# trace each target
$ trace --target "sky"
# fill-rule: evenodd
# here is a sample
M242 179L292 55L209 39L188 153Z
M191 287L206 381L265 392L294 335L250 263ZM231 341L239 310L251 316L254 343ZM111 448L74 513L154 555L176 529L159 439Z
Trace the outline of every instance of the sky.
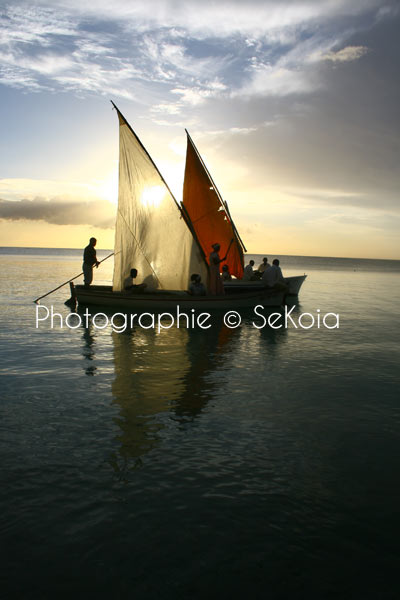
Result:
M400 95L399 58L400 4L394 0L252 0L240 1L178 0L93 0L87 5L80 0L24 1L0 2L0 242L1 246L84 247L92 235L98 239L98 248L113 248L115 215L118 193L118 120L109 100L114 101L146 147L179 202L181 198L186 146L185 127L190 133L232 214L248 253L400 259L399 146Z

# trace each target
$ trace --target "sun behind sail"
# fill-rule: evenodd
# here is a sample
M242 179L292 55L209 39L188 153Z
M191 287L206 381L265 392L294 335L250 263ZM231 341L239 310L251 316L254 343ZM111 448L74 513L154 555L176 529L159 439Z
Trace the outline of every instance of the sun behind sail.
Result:
M221 197L196 148L187 132L187 148L185 174L183 192L183 206L189 216L198 239L207 257L212 251L211 245L218 242L221 247L220 255L223 256L226 252L232 239L234 240L225 262L229 267L230 273L240 279L243 275L243 267L244 263L243 252L244 247L238 235L227 208Z
M207 279L207 265L200 249L182 215L181 210L152 160L140 141L115 105L118 114L120 138L119 163L119 186L118 207L115 232L115 254L113 284L113 291L121 291L131 268L138 269L138 281L147 283L147 290L162 289L184 290L188 288L191 273L199 273L205 283Z

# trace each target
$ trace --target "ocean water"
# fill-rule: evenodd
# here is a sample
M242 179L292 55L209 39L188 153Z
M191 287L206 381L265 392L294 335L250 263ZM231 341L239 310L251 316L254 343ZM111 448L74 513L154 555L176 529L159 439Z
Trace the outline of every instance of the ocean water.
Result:
M1 297L0 507L3 556L0 562L2 596L8 599L101 598L169 599L238 598L303 599L394 599L399 597L400 472L399 333L400 262L309 257L280 257L284 275L308 274L287 328L260 327L262 320L247 310L239 327L230 330L216 317L208 331L197 328L144 329L138 325L119 334L110 327L66 327L68 285L40 301L59 314L52 329L48 320L36 324L36 307L33 300L81 271L81 251L1 248L0 257ZM112 257L95 272L95 283L108 283L112 275ZM303 313L306 326L329 312L326 323L340 327L301 327L298 320ZM262 255L248 257L261 262Z

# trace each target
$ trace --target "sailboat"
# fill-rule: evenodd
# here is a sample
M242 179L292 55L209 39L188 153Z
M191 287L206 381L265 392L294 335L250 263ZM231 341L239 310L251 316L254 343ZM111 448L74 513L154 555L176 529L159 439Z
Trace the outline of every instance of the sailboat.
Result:
M185 207L179 205L148 152L116 105L112 103L117 113L119 124L119 181L118 204L115 231L113 286L75 286L76 297L80 305L97 305L122 308L127 310L146 309L153 312L173 309L178 306L183 310L197 309L206 310L217 308L225 310L259 305L268 306L280 306L283 302L283 293L262 289L219 296L212 295L194 296L187 293L191 274L199 274L206 285L208 276L208 265L205 253L193 223ZM124 283L132 268L138 269L138 279L147 285L145 291L140 293L125 292ZM240 266L244 264L238 243L232 255Z
M196 235L204 253L210 252L211 245L216 241L221 244L221 251L229 247L231 240L233 240L232 246L229 251L227 258L224 262L228 265L230 274L236 278L231 281L224 282L225 291L229 293L243 291L249 291L261 288L265 285L262 281L242 281L244 266L244 253L246 249L231 216L227 202L223 200L219 191L199 152L187 130L185 130L187 135L187 145L185 174L183 190L183 208L190 219ZM289 295L298 295L301 286L306 278L306 274L298 276L288 277L284 281L289 286Z

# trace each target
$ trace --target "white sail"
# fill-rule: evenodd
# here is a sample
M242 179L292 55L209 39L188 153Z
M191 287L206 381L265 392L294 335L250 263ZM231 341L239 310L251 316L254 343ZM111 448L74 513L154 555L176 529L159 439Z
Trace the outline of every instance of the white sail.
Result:
M199 273L206 284L207 278L207 266L200 249L183 217L180 209L149 155L118 109L120 139L119 162L119 192L115 234L115 250L113 284L113 291L121 291L132 267L138 270L137 283L146 282L147 290L162 289L184 290L188 288L191 273Z

